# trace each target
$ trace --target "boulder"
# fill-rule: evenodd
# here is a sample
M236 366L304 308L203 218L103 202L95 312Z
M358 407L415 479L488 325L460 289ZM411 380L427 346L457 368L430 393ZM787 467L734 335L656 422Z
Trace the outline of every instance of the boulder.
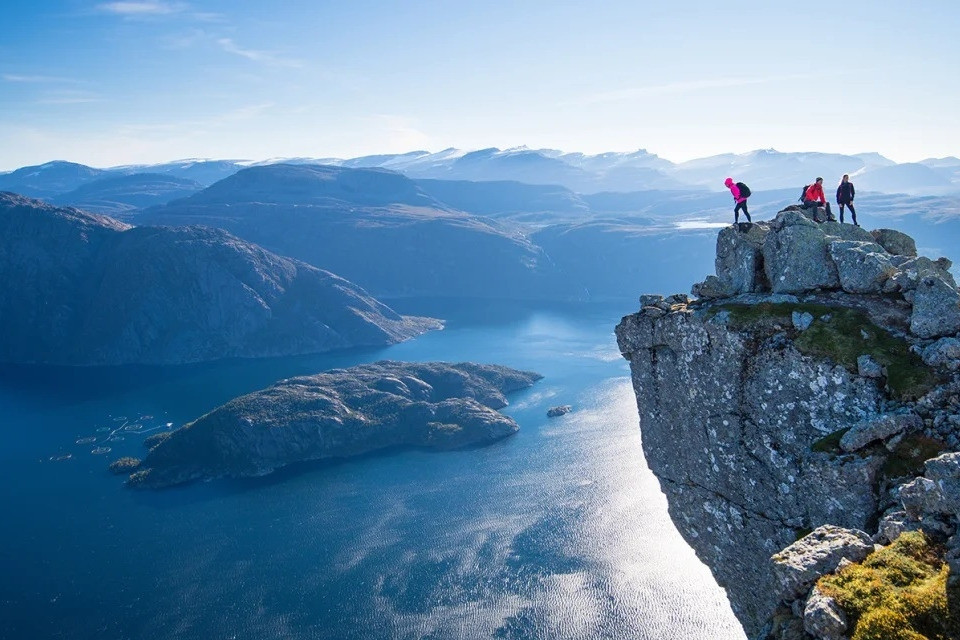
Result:
M906 511L902 510L895 510L883 516L878 525L878 530L873 539L882 544L890 544L900 536L903 532L914 531L920 529L919 522L908 515Z
M840 240L875 243L875 240L871 233L858 226L836 222L825 222L820 225L821 230L827 235Z
M923 338L936 338L960 333L960 293L953 284L937 274L929 273L917 283L913 301L913 311L909 328L913 334Z
M824 525L772 556L774 576L777 581L779 597L785 601L791 601L805 595L812 585L822 576L835 571L843 558L853 562L861 562L873 549L873 542L869 535L862 531L829 525Z
M900 487L899 496L905 512L912 520L919 521L927 514L939 513L943 512L943 496L936 483L928 478L918 477Z
M935 483L943 498L939 512L952 514L960 520L960 452L952 452L940 455L925 462L925 476Z
M857 423L844 434L840 441L840 446L843 451L848 452L856 451L873 442L891 437L909 430L917 430L923 427L921 418L915 414L902 414L884 415L875 420Z
M764 266L767 278L774 293L798 293L820 288L829 289L836 289L841 286L836 266L828 250L827 238L821 230L808 222L781 226L781 230L771 233L767 238L763 248Z
M721 230L717 239L715 266L717 276L723 284L723 289L733 295L766 289L762 248L770 227L764 223L758 223L750 226L746 232L737 231L735 227L728 227Z
M883 366L878 363L869 355L862 355L857 358L858 375L869 378L882 378L884 374Z
M877 229L870 232L875 241L885 249L889 253L895 255L917 257L917 252L915 240L908 235L896 230L890 229Z
M809 328L815 318L808 312L802 312L794 311L791 315L792 324L798 331L803 331Z
M957 371L960 367L960 340L952 337L945 337L927 346L922 352L923 361L929 366L936 367L942 367L952 371Z
M846 615L835 599L825 595L815 587L807 601L803 612L804 630L818 640L842 640L849 624Z
M691 294L695 297L708 300L712 299L729 298L732 294L721 279L714 275L709 275L703 282L694 284L691 289Z
M837 268L841 288L850 293L881 293L884 282L894 274L896 269L889 260L889 254L878 244L871 242L864 242L845 240L837 240L829 244L830 254Z

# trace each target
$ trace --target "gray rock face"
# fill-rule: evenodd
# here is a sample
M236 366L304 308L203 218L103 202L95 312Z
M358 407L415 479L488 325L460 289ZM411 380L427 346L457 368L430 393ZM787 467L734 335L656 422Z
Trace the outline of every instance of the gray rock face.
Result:
M810 450L813 443L841 426L876 418L882 394L876 382L800 354L790 341L763 340L731 329L725 323L712 321L705 312L683 308L655 317L641 312L624 318L616 329L619 349L630 362L640 417L645 456L668 498L670 514L678 529L727 590L732 606L750 636L758 631L777 605L777 588L767 560L794 540L797 530L829 523L864 530L877 508L876 477L881 461L850 456L833 457Z
M827 525L823 525L773 556L773 567L777 581L778 595L781 599L789 601L806 595L817 579L836 570L842 559L854 562L861 562L873 549L873 542L870 536L863 531Z
M834 599L823 594L815 587L806 603L803 614L804 626L805 631L819 640L841 640L848 629L848 620L846 615Z
M775 293L795 293L818 289L840 288L840 281L836 266L829 253L827 239L822 230L810 223L784 224L782 229L772 234L770 239L764 244L763 251L766 273L771 289Z
M915 241L908 235L896 230L890 229L879 229L871 231L871 234L877 243L883 247L889 254L916 257L917 251Z
M947 368L945 369L956 372L960 367L960 340L948 337L939 340L929 345L923 350L922 355L924 362L930 366Z
M913 303L913 314L910 327L911 332L923 338L935 338L960 333L960 293L955 286L941 277L932 274L921 278L916 287Z
M909 430L919 430L922 426L922 420L916 414L898 414L896 415L885 415L873 420L857 423L844 434L840 441L840 446L843 451L850 452L856 451L875 441L886 439Z
M741 232L735 227L728 227L721 230L717 239L716 271L720 278L722 287L728 296L755 291L765 287L766 277L763 268L763 258L762 249L765 237L769 231L766 225L755 224L745 232Z
M172 364L225 358L291 355L364 345L388 345L441 325L432 319L401 317L348 281L306 264L277 256L219 230L200 228L131 227L104 217L54 207L11 194L0 194L0 277L5 282L6 294L0 298L0 362L82 365L111 365L129 363Z
M883 283L892 275L895 270L885 250L879 244L862 242L838 240L830 243L829 247L831 256L837 267L841 286L843 290L851 293L878 293L882 291Z
M136 487L159 488L202 478L263 476L290 463L348 457L393 447L424 447L439 450L486 444L515 433L519 426L510 418L496 411L506 405L505 394L528 387L542 376L495 365L383 362L284 380L268 388L235 399L175 431L151 450L129 482Z

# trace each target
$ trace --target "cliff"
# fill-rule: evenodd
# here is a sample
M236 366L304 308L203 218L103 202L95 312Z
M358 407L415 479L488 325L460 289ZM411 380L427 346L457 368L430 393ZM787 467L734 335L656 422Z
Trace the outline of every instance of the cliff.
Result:
M717 238L716 275L692 287L697 300L684 295L641 297L641 311L622 319L616 330L620 350L630 363L643 434L643 453L665 492L674 524L728 593L733 609L751 638L847 637L813 634L804 614L813 584L821 576L865 557L863 538L886 544L904 530L922 529L952 549L960 546L953 537L957 513L948 505L918 507L901 488L910 483L940 487L924 475L924 462L960 448L960 413L956 395L960 388L960 294L948 270L951 262L917 257L913 240L895 230L866 231L856 226L816 222L791 206L772 221L723 229ZM957 466L944 461L940 479L953 477ZM832 525L847 534L835 536L822 525Z
M0 192L0 277L5 285L0 300L0 362L76 365L174 364L232 357L280 356L393 343L440 326L436 320L398 315L357 286L329 272L269 252L220 230L197 227L132 227L112 219L69 208L56 207L13 194Z
M262 476L295 462L344 458L396 447L419 447L442 450L487 444L516 433L517 423L496 411L507 405L505 394L530 386L542 376L495 365L432 363L381 362L284 380L268 388L235 399L162 438L148 442L153 447L130 479L132 487L158 488L195 480L222 477Z

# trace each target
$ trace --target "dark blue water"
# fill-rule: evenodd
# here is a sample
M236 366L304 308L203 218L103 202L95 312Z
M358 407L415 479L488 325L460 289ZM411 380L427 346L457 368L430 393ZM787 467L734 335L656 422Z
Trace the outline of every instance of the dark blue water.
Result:
M673 529L655 479L645 467L627 366L617 351L611 330L625 309L504 310L491 306L464 310L444 330L386 349L322 356L160 369L66 370L11 368L0 369L0 413L5 441L0 453L0 638L628 638L743 639L722 592ZM264 479L214 482L154 493L131 492L105 469L119 455L141 455L145 431L183 423L236 396L286 377L382 359L492 362L537 371L546 377L532 388L513 396L506 411L522 426L519 434L484 449L438 453L409 451L325 465L305 465ZM573 404L575 411L558 419L546 419L546 409L556 404ZM92 455L97 446L110 446L110 453ZM97 443L76 444L83 437L96 437Z

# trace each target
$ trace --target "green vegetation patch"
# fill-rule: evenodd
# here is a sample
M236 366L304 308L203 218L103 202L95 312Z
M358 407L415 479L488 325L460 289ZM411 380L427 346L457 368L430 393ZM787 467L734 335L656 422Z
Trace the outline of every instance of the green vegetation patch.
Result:
M948 604L947 581L949 568L943 561L941 548L931 544L921 531L904 533L889 546L868 556L862 563L849 565L835 574L824 576L816 585L826 595L834 598L847 614L853 632L850 640L945 640L958 637L960 630L956 616L951 616Z
M809 313L815 318L810 327L796 336L794 342L799 351L807 355L829 359L853 372L857 372L857 358L862 355L869 355L878 363L886 368L888 388L894 397L900 399L915 399L922 396L939 382L935 374L917 354L911 352L906 341L893 335L872 323L866 313L856 309L815 304L791 303L761 303L756 305L731 304L712 307L709 316L724 311L730 312L729 325L734 329L745 329L771 327L777 324L792 328L792 315L793 311Z
M920 434L910 434L903 438L887 457L881 472L881 478L889 479L923 475L925 469L924 462L939 455L948 449L942 441Z

